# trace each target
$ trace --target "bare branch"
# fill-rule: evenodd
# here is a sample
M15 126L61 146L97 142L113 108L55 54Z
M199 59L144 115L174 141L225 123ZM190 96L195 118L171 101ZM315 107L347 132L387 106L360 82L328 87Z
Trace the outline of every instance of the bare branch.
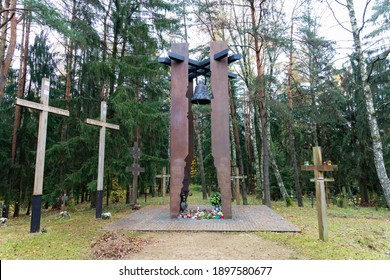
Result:
M352 33L352 31L345 27L343 25L338 19L336 16L335 12L334 11L328 1L326 0L327 5L329 9L330 9L332 13L334 18L341 27L347 31L351 33ZM345 4L338 2L340 1L335 0L335 2L336 2L342 6L347 7Z
M11 13L13 14L9 17L11 18L6 19L6 21L4 21L4 22L0 27L0 29L4 27L4 26L8 24L8 22L10 22L15 15L15 13Z
M383 108L381 107L385 107L390 105L390 101L383 103L380 105L378 107L375 112L376 113L381 109Z
M347 5L340 2L341 1L335 0L335 2L336 2L340 5L345 7L346 9L347 7ZM326 2L327 2L327 1L326 0Z
M360 33L363 29L366 22L365 23L365 18L367 10L368 7L371 1L372 0L368 0L366 3L363 14L362 24L361 28L359 28L358 32L360 36Z
M372 73L375 65L377 62L387 59L387 58L390 53L390 49L388 50L384 53L383 52L383 56L379 55L372 61L370 66L371 66L367 76L368 78L367 77L367 82L369 82Z

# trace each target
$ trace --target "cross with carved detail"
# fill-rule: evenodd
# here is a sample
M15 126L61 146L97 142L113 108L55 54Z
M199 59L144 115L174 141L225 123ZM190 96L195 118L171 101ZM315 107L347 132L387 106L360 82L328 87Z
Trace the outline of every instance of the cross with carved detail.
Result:
M133 156L134 160L134 161L131 167L130 166L126 168L126 172L132 172L133 178L133 180L132 193L129 187L130 201L130 205L135 205L137 204L138 184L138 177L141 172L144 172L144 168L140 167L138 161L142 154L140 149L138 146L138 142L134 142L134 147L131 148L131 155Z

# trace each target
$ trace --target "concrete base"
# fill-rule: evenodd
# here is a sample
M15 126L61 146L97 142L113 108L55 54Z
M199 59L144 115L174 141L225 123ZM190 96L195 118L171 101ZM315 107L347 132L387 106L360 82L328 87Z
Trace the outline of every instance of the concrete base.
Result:
M40 231L40 223L41 215L42 199L42 195L32 195L32 212L30 228L30 233L36 233Z

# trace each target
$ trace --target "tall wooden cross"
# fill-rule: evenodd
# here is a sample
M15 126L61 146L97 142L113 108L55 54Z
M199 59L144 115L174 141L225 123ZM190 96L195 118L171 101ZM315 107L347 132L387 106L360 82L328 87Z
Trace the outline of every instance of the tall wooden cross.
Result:
M169 173L167 176L166 172L166 168L164 165L162 172L162 174L156 175L156 178L161 178L162 180L162 185L161 189L163 200L163 204L165 204L166 185L166 179L169 178L170 178L170 177Z
M34 188L32 198L32 212L30 230L31 233L39 232L40 228L41 209L42 201L43 183L45 155L46 141L47 132L48 112L69 117L69 111L49 106L49 100L50 80L46 78L42 78L42 83L40 103L36 103L18 98L16 100L16 105L35 109L40 111L38 135L37 148L35 172Z
M313 161L314 165L302 165L300 170L307 171L314 171L314 179L310 179L316 183L316 191L317 211L318 215L319 235L320 239L324 241L328 241L328 230L327 226L326 205L326 200L325 187L324 182L330 182L335 180L332 178L324 178L324 171L337 171L337 165L329 165L323 164L322 160L321 147L313 147Z
M232 180L235 180L235 184L236 190L235 189L236 195L236 204L239 205L241 204L241 200L240 185L240 179L244 179L248 176L240 175L239 173L239 169L237 166L235 169L235 175L231 176Z
M132 172L133 178L133 182L132 191L133 192L129 191L130 197L130 205L135 205L137 204L138 184L138 177L140 174L140 172L144 172L144 168L140 167L138 161L142 154L140 149L138 146L138 142L134 142L134 147L131 148L131 155L133 156L134 160L134 161L131 167L126 167L126 172Z
M106 122L107 110L107 104L105 101L101 101L100 121L95 120L87 118L85 121L86 123L91 125L100 126L99 150L98 163L98 177L97 184L96 207L96 218L101 218L102 209L103 193L104 171L105 146L106 127L112 129L119 130L120 129L119 125L111 124Z

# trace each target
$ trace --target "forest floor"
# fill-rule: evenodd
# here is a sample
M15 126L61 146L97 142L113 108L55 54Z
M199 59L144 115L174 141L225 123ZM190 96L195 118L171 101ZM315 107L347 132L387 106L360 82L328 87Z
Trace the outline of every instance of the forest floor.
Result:
M110 232L103 238L94 243L92 250L97 259L117 259L148 260L224 260L228 259L241 260L277 260L300 259L306 259L293 249L280 245L275 242L261 237L253 233L232 233L210 232L150 232L142 234L142 237L128 238L124 233Z
M286 260L290 259L319 260L390 260L390 213L388 209L362 208L351 205L347 208L340 208L330 203L327 210L329 233L329 242L323 242L319 240L316 208L311 206L310 200L305 200L305 207L287 207L281 202L272 202L271 208L300 229L299 233L285 232L234 232L228 233L220 232L139 232L124 230L103 230L107 226L133 213L124 203L112 204L103 210L112 212L112 220L95 219L95 210L87 203L67 207L72 216L68 218L59 217L59 210L43 210L41 221L41 229L46 228L46 233L29 234L31 217L23 215L8 220L5 226L0 227L0 260L85 260L108 259L158 259L162 260L183 259L201 260L206 259L243 259L252 260L265 259ZM148 198L148 204L141 201L142 207L149 205L162 205L162 198ZM203 205L208 202L201 199L201 195L193 194L193 205ZM261 203L253 198L249 201L253 206Z

